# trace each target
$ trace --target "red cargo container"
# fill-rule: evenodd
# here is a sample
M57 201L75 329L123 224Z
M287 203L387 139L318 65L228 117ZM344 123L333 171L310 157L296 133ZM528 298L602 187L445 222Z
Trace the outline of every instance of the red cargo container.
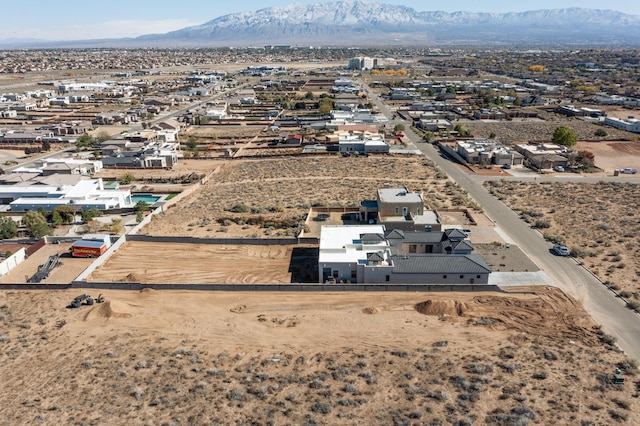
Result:
M81 240L74 243L70 248L72 257L78 257L91 258L98 257L104 253L107 249L106 243L99 241L89 241Z

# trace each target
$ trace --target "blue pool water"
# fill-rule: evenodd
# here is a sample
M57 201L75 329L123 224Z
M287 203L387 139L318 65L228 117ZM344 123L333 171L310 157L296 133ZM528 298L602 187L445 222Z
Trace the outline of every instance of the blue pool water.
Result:
M152 204L159 200L162 197L158 196L155 196L151 194L135 194L131 196L131 197L134 204L140 201L143 201L147 203Z

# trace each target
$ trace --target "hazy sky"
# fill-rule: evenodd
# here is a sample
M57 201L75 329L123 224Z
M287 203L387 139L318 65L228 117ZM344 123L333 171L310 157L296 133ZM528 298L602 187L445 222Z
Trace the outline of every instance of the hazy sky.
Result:
M155 0L109 0L105 1L85 0L1 0L2 22L0 26L0 39L23 38L32 38L50 40L70 40L129 37L154 33L162 33L193 25L197 25L227 14L245 11L253 11L264 8L284 6L293 3L308 3L331 2L335 0L197 0L177 1ZM403 5L422 11L443 10L448 12L459 11L492 12L514 12L530 10L577 7L600 9L610 9L640 16L640 2L636 0L538 0L534 2L494 0L450 0L446 1L420 0L381 0L377 3Z

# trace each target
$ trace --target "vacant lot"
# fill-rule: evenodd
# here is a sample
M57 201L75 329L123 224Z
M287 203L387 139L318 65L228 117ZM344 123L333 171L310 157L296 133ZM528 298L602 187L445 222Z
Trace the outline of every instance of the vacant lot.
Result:
M311 206L322 207L358 207L361 199L375 199L377 189L384 186L407 187L411 190L423 191L427 205L435 208L458 207L479 208L456 183L451 181L428 160L414 156L371 156L367 158L353 157L332 156L271 158L259 160L235 160L225 163L224 167L199 191L168 210L165 214L150 223L143 232L153 235L188 235L200 237L249 236L295 236L304 226L304 216Z
M107 263L91 274L88 281L132 281L146 283L228 283L233 284L290 283L292 279L289 269L294 246L276 245L267 246L257 245L222 245L155 243L129 241L110 258ZM318 280L316 272L314 281Z
M640 142L615 141L601 142L580 142L574 147L579 150L585 150L593 152L595 157L595 165L604 171L605 175L612 175L616 169L622 169L628 167L640 169Z
M609 183L603 182L595 184L555 183L546 183L534 184L517 182L495 181L486 184L492 193L522 215L524 219L540 229L551 240L565 243L576 257L602 279L623 290L625 295L640 301L640 213L637 208L640 204L640 186L628 183Z
M0 399L0 424L320 424L468 424L511 425L546 424L638 424L640 418L633 364L604 342L610 340L590 320L580 306L556 289L534 288L538 294L508 294L280 293L276 294L189 292L106 292L106 303L69 311L63 307L82 290L53 292L0 292L0 375L4 384ZM613 387L608 378L617 364L624 369L627 382L623 387Z

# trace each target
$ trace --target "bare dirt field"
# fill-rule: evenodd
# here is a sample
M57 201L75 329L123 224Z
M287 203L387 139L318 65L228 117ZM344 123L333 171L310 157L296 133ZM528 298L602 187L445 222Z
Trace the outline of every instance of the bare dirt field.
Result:
M580 306L555 288L535 288L537 294L405 293L283 293L138 292L106 291L106 303L69 311L63 307L82 290L53 292L37 291L0 291L0 373L4 388L0 396L0 424L140 424L420 424L433 425L456 424L518 425L535 424L639 424L640 418L635 364L612 347L610 338L594 325ZM618 365L627 377L624 386L612 385L608 377Z
M591 151L595 157L595 164L598 168L603 169L605 174L612 175L616 169L622 169L628 167L640 169L640 142L616 141L604 141L602 142L580 142L576 144L575 148L579 150L584 150Z
M489 190L552 240L566 244L575 256L600 278L609 282L616 288L622 289L624 295L640 301L640 245L638 237L640 233L640 219L637 207L640 203L640 188L637 184L603 182L595 184L557 183L546 182L537 184L518 182L497 181L486 184Z
M62 244L49 244L44 246L26 259L6 275L0 278L0 283L26 283L28 279L38 271L38 267L46 262L49 256L57 254L61 255L60 260L63 264L53 269L48 277L40 282L44 284L51 283L70 283L88 267L94 259L74 258L69 256L70 243Z
M246 160L235 160L225 163L220 172L211 178L202 189L178 203L144 228L143 232L153 235L189 235L198 237L251 236L296 236L304 225L304 216L311 207L357 207L362 199L375 199L377 189L384 186L405 186L412 190L423 191L426 204L434 208L462 207L479 208L458 185L451 181L428 160L413 156L372 156L364 158L333 156L306 156L264 159L258 161Z
M490 122L474 121L464 122L463 126L471 130L475 137L488 138L492 133L496 135L496 139L504 143L526 143L532 141L551 141L554 130L560 126L565 126L575 130L580 141L600 140L601 138L594 136L597 129L605 129L607 134L606 140L637 140L638 135L610 127L579 119L570 119L554 114L545 114L545 120L505 121L494 121Z
M218 283L241 284L283 284L292 282L292 274L290 268L294 249L301 250L306 247L286 245L224 245L153 243L129 241L123 246L102 266L89 276L88 281L129 281L147 283ZM313 276L313 282L317 281L317 271Z

